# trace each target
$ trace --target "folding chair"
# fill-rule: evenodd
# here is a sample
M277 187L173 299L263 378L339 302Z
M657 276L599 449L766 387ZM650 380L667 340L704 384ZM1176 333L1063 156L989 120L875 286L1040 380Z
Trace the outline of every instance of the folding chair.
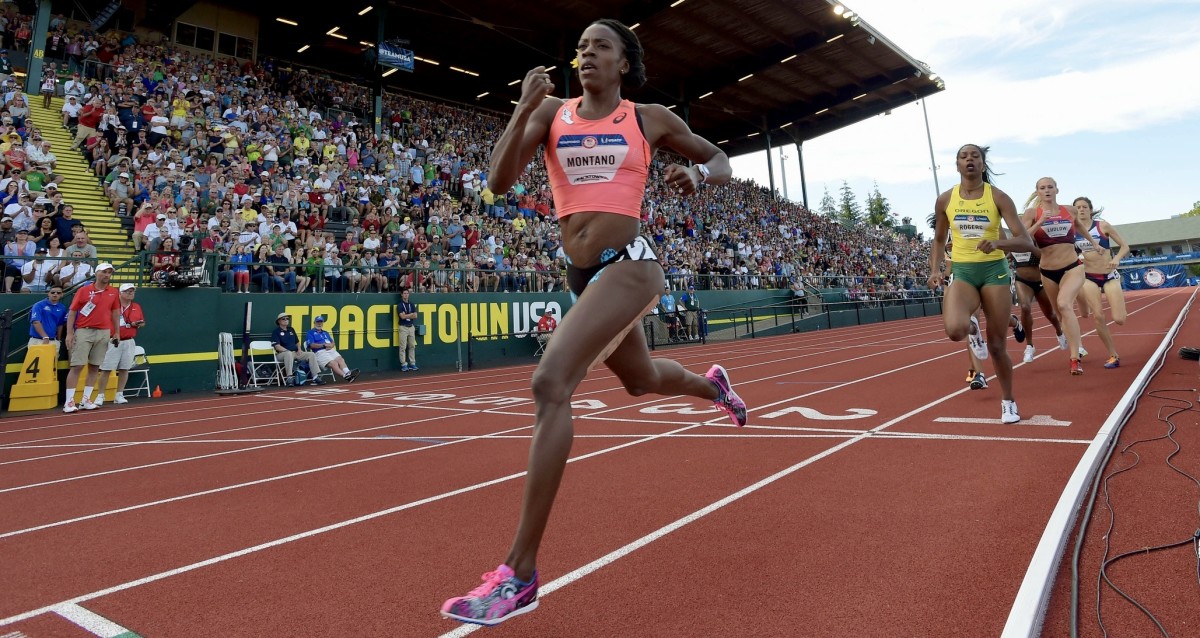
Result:
M151 386L149 380L149 368L148 359L145 350L142 346L135 346L134 355L134 367L128 371L128 375L130 382L136 375L140 375L141 379L140 383L134 385L128 382L122 395L126 398L141 396L141 391L145 391L147 397L152 396Z
M270 341L263 340L250 342L250 359L249 363L250 385L257 387L265 385L284 385L283 369L275 357L275 351Z
M535 331L529 335L534 339L535 345L535 351L533 355L535 357L541 357L543 354L545 349L549 342L549 339L543 340L539 338L542 334L536 331Z
M316 379L325 384L334 383L338 376L327 366L322 366L320 363L316 364L317 369L311 371ZM311 351L308 342L304 341L302 346L305 351Z

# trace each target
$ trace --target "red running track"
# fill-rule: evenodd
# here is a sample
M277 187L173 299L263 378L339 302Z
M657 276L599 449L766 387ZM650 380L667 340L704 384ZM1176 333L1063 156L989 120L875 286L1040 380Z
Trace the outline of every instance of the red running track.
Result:
M576 443L542 553L542 608L487 632L496 636L999 635L1047 518L1082 452L1186 303L1190 290L1129 295L1130 321L1114 331L1122 348L1122 369L1103 370L1098 339L1084 338L1093 354L1083 378L1067 375L1065 353L1049 349L1016 371L1016 392L1024 423L1000 426L998 387L976 392L964 388L964 346L946 341L939 317L663 351L696 372L720 361L751 408L748 427L738 430L702 401L678 397L630 397L606 369L593 370L576 393ZM123 628L144 636L464 636L473 630L439 617L440 601L468 590L503 557L514 529L533 417L528 365L468 373L403 377L242 397L143 402L68 416L55 413L5 419L0 431L0 636L114 635ZM1036 336L1043 349L1055 342L1041 321ZM95 620L90 633L63 618Z

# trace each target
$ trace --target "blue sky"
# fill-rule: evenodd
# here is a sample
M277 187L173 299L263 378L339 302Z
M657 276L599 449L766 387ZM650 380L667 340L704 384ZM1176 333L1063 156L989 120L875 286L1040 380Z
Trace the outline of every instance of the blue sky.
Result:
M1165 219L1188 211L1200 196L1200 37L1200 0L1055 0L1004 0L992 3L915 0L852 0L846 5L908 54L925 62L946 81L946 90L928 98L930 132L942 191L958 183L953 154L964 142L991 146L990 162L999 174L994 182L1021 206L1040 177L1052 176L1060 183L1060 204L1080 195L1089 196L1112 224ZM816 208L826 188L836 197L844 179L862 202L875 181L897 215L922 220L932 211L935 189L920 102L806 142L804 156L810 206ZM768 184L765 152L733 158L734 175ZM800 179L794 146L785 147L788 197L801 201ZM777 186L781 190L779 149L772 152Z

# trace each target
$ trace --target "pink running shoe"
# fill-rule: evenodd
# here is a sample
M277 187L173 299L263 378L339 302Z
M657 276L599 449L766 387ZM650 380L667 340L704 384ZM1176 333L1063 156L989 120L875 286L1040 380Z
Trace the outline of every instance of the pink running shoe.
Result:
M440 613L444 617L462 622L491 626L513 617L532 611L538 607L538 579L536 571L531 582L523 582L516 578L513 570L503 563L494 571L481 575L484 583L471 591L465 596L448 599L443 605Z
M721 365L713 365L705 376L717 386L720 395L714 402L715 406L727 413L736 426L740 427L745 425L747 420L745 403L732 389L726 370Z

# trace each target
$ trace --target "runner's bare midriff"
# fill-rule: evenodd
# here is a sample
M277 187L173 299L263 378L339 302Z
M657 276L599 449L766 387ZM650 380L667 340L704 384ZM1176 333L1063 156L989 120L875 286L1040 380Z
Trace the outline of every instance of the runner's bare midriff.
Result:
M639 220L629 216L614 213L596 212L580 212L568 216L560 220L560 228L562 233L564 249L576 268L588 268L599 263L601 254L606 248L619 249L635 239L639 230Z

